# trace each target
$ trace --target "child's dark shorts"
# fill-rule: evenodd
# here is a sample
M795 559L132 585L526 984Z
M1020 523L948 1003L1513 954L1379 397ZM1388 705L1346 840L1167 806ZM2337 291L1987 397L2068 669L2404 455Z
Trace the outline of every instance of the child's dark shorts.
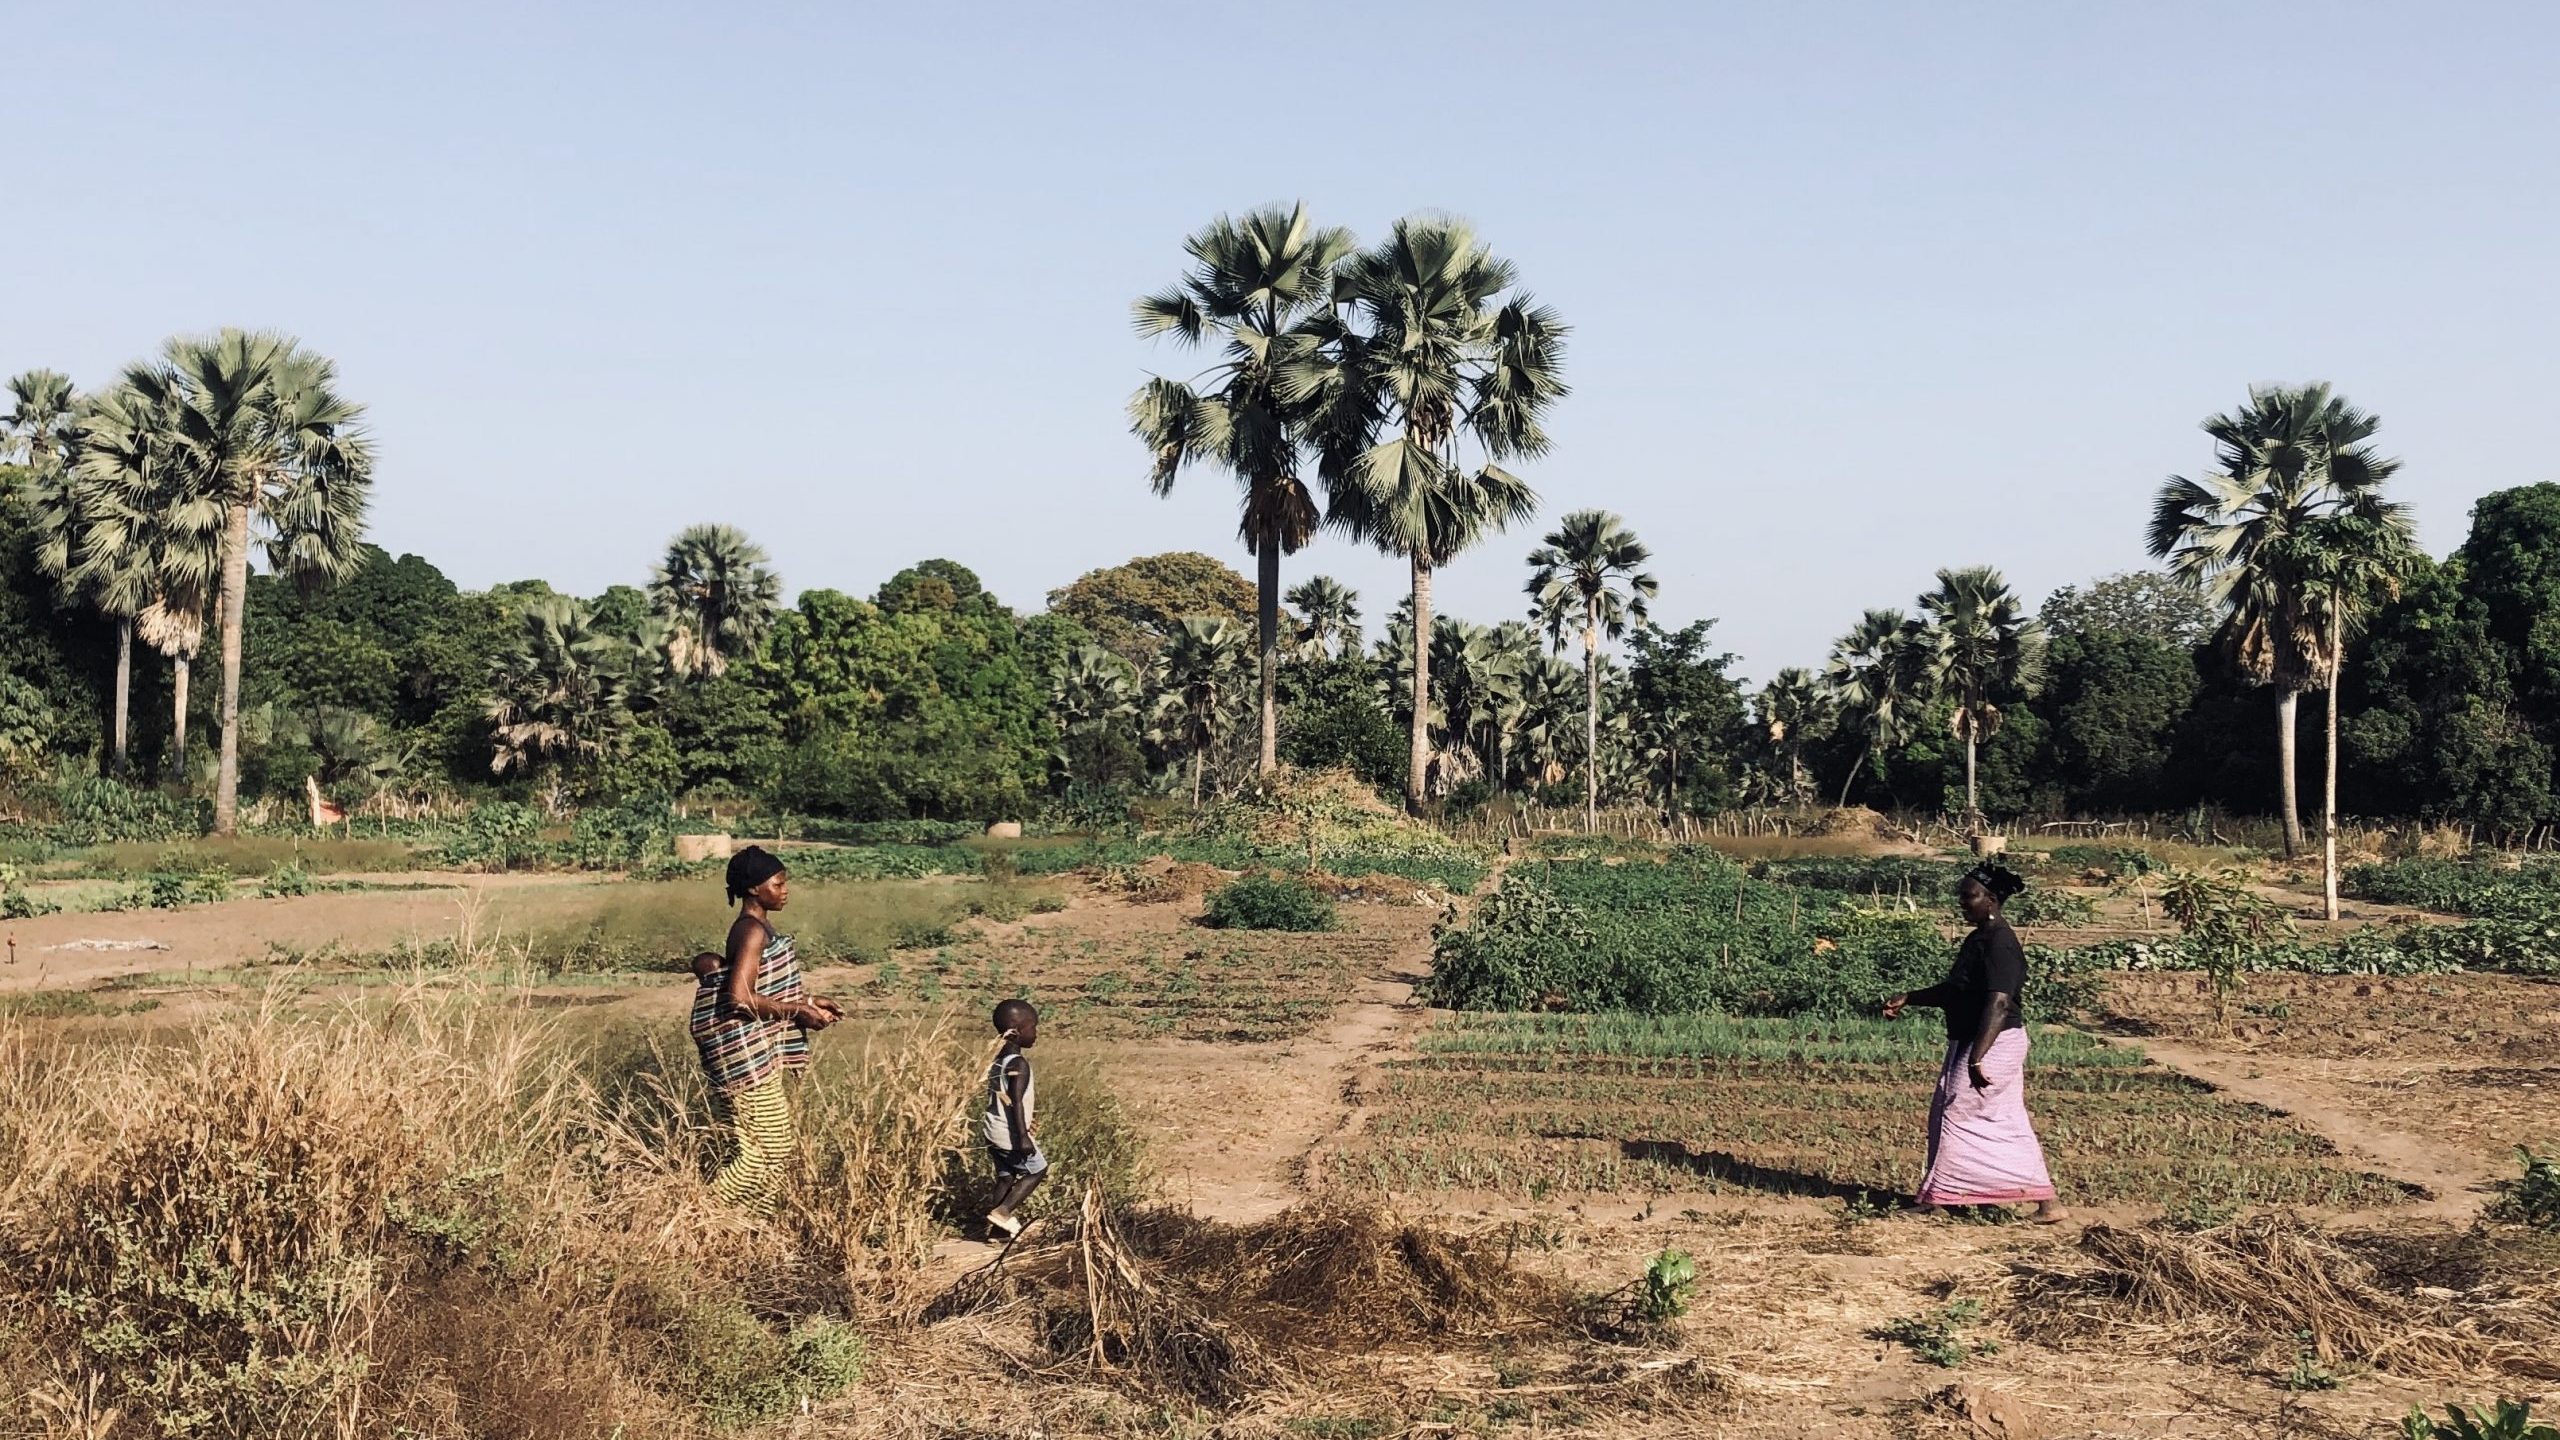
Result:
M1019 1150L1009 1150L990 1146L989 1151L998 1181L1008 1181L1044 1174L1048 1167L1044 1154L1035 1146Z

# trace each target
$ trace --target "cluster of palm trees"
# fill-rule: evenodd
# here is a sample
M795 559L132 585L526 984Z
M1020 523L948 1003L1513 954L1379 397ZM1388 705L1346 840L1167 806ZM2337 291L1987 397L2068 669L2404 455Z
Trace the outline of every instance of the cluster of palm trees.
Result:
M1134 303L1138 333L1212 351L1216 360L1194 379L1151 378L1131 399L1132 432L1150 449L1152 485L1164 494L1187 464L1208 463L1231 472L1242 490L1241 537L1256 555L1261 771L1277 766L1280 558L1304 547L1325 523L1408 562L1413 626L1432 636L1431 576L1481 539L1535 513L1536 495L1503 464L1546 451L1543 415L1562 395L1562 321L1518 289L1516 273L1459 220L1429 216L1398 221L1385 241L1363 250L1345 229L1312 225L1302 205L1220 217L1185 242L1194 265L1172 288ZM1407 805L1422 808L1430 769L1430 644L1413 654Z
M524 604L512 642L492 659L486 712L492 732L492 775L531 774L547 766L556 776L587 770L612 753L633 716L657 708L673 685L721 677L737 659L757 653L781 610L781 582L764 550L733 526L700 523L675 535L650 576L647 611L618 626L592 602L546 594Z
M117 658L109 759L119 772L126 765L132 641L138 636L171 661L177 710L173 741L183 765L188 674L211 618L222 662L214 830L231 834L237 826L241 663L251 546L257 541L275 572L313 580L339 577L357 565L374 457L360 407L340 395L333 363L280 334L227 329L210 336L172 338L154 359L129 365L104 392L82 396L56 371L31 371L10 381L9 435L26 473L38 560L69 603L92 608L115 626Z

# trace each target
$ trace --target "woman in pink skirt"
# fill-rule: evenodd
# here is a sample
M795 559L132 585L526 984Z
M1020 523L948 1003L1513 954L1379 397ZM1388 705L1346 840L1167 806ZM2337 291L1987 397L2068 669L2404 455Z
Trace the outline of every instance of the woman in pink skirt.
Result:
M1927 1168L1916 1198L1922 1209L2035 1202L2038 1223L2057 1223L2065 1218L2024 1100L2024 1068L2030 1044L2020 1007L2026 967L2021 942L2002 914L2003 903L2024 888L2024 881L2004 867L1987 863L1966 875L1958 888L1959 905L1975 928L1963 943L1946 982L1886 1001L1885 1017L1898 1019L1907 1005L1939 1008L1945 1013L1948 1044L1929 1120Z

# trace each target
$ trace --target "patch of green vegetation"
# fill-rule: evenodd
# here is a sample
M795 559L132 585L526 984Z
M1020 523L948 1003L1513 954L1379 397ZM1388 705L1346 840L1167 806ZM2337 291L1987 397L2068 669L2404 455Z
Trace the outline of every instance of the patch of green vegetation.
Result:
M1333 901L1300 877L1249 873L1219 888L1208 900L1203 919L1211 928L1298 932L1320 932L1336 929L1337 918Z
M1925 1315L1899 1318L1872 1332L1875 1338L1901 1344L1923 1362L1944 1368L1959 1368L1972 1359L1995 1354L1999 1348L1995 1341L1969 1339L1963 1331L1980 1320L1982 1311L1979 1301L1964 1299L1952 1301Z
M2351 867L2343 877L2343 890L2352 897L2388 904L2406 905L2438 912L2510 920L2546 920L2560 913L2560 862L2543 860L2509 866L2483 859L2410 858L2386 863Z
M2497 1218L2549 1230L2560 1231L2560 1157L2543 1156L2528 1148L2517 1151L2523 1172L2517 1177L2500 1182L2498 1199L2492 1211Z

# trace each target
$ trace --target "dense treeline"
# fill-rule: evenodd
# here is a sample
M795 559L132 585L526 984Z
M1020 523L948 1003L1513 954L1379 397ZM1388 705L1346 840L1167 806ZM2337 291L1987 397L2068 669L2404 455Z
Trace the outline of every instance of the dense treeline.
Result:
M240 799L303 793L391 812L487 793L565 808L646 796L723 796L855 819L996 819L1155 791L1202 803L1281 765L1346 768L1418 808L1639 806L1667 815L1828 802L1986 817L2221 808L2280 815L2292 845L2313 777L2355 814L2471 822L2510 838L2560 821L2560 484L2486 496L2461 547L2440 562L2417 553L2370 416L2323 386L2265 387L2206 423L2213 468L2160 485L2146 542L2162 568L2063 588L2032 609L1991 567L1912 561L1913 606L1858 615L1827 656L1747 689L1705 620L1668 626L1654 610L1681 601L1683 556L1657 556L1617 514L1572 509L1523 555L1523 612L1488 620L1435 612L1431 580L1537 514L1539 497L1511 467L1545 453L1542 416L1563 397L1563 325L1462 222L1409 219L1373 247L1278 208L1217 221L1185 242L1193 268L1134 309L1139 332L1216 356L1193 381L1149 380L1129 408L1152 488L1206 466L1235 478L1251 579L1204 553L1155 554L1086 574L1023 614L953 561L927 558L864 595L786 588L752 538L716 522L685 529L633 583L577 598L534 579L464 592L428 560L364 543L374 445L330 363L286 337L235 331L172 342L92 392L41 369L11 380L0 480L0 780L35 807L105 774L200 803L227 830ZM1406 560L1411 583L1370 627L1359 596L1321 574L1286 583L1281 564L1328 530Z

